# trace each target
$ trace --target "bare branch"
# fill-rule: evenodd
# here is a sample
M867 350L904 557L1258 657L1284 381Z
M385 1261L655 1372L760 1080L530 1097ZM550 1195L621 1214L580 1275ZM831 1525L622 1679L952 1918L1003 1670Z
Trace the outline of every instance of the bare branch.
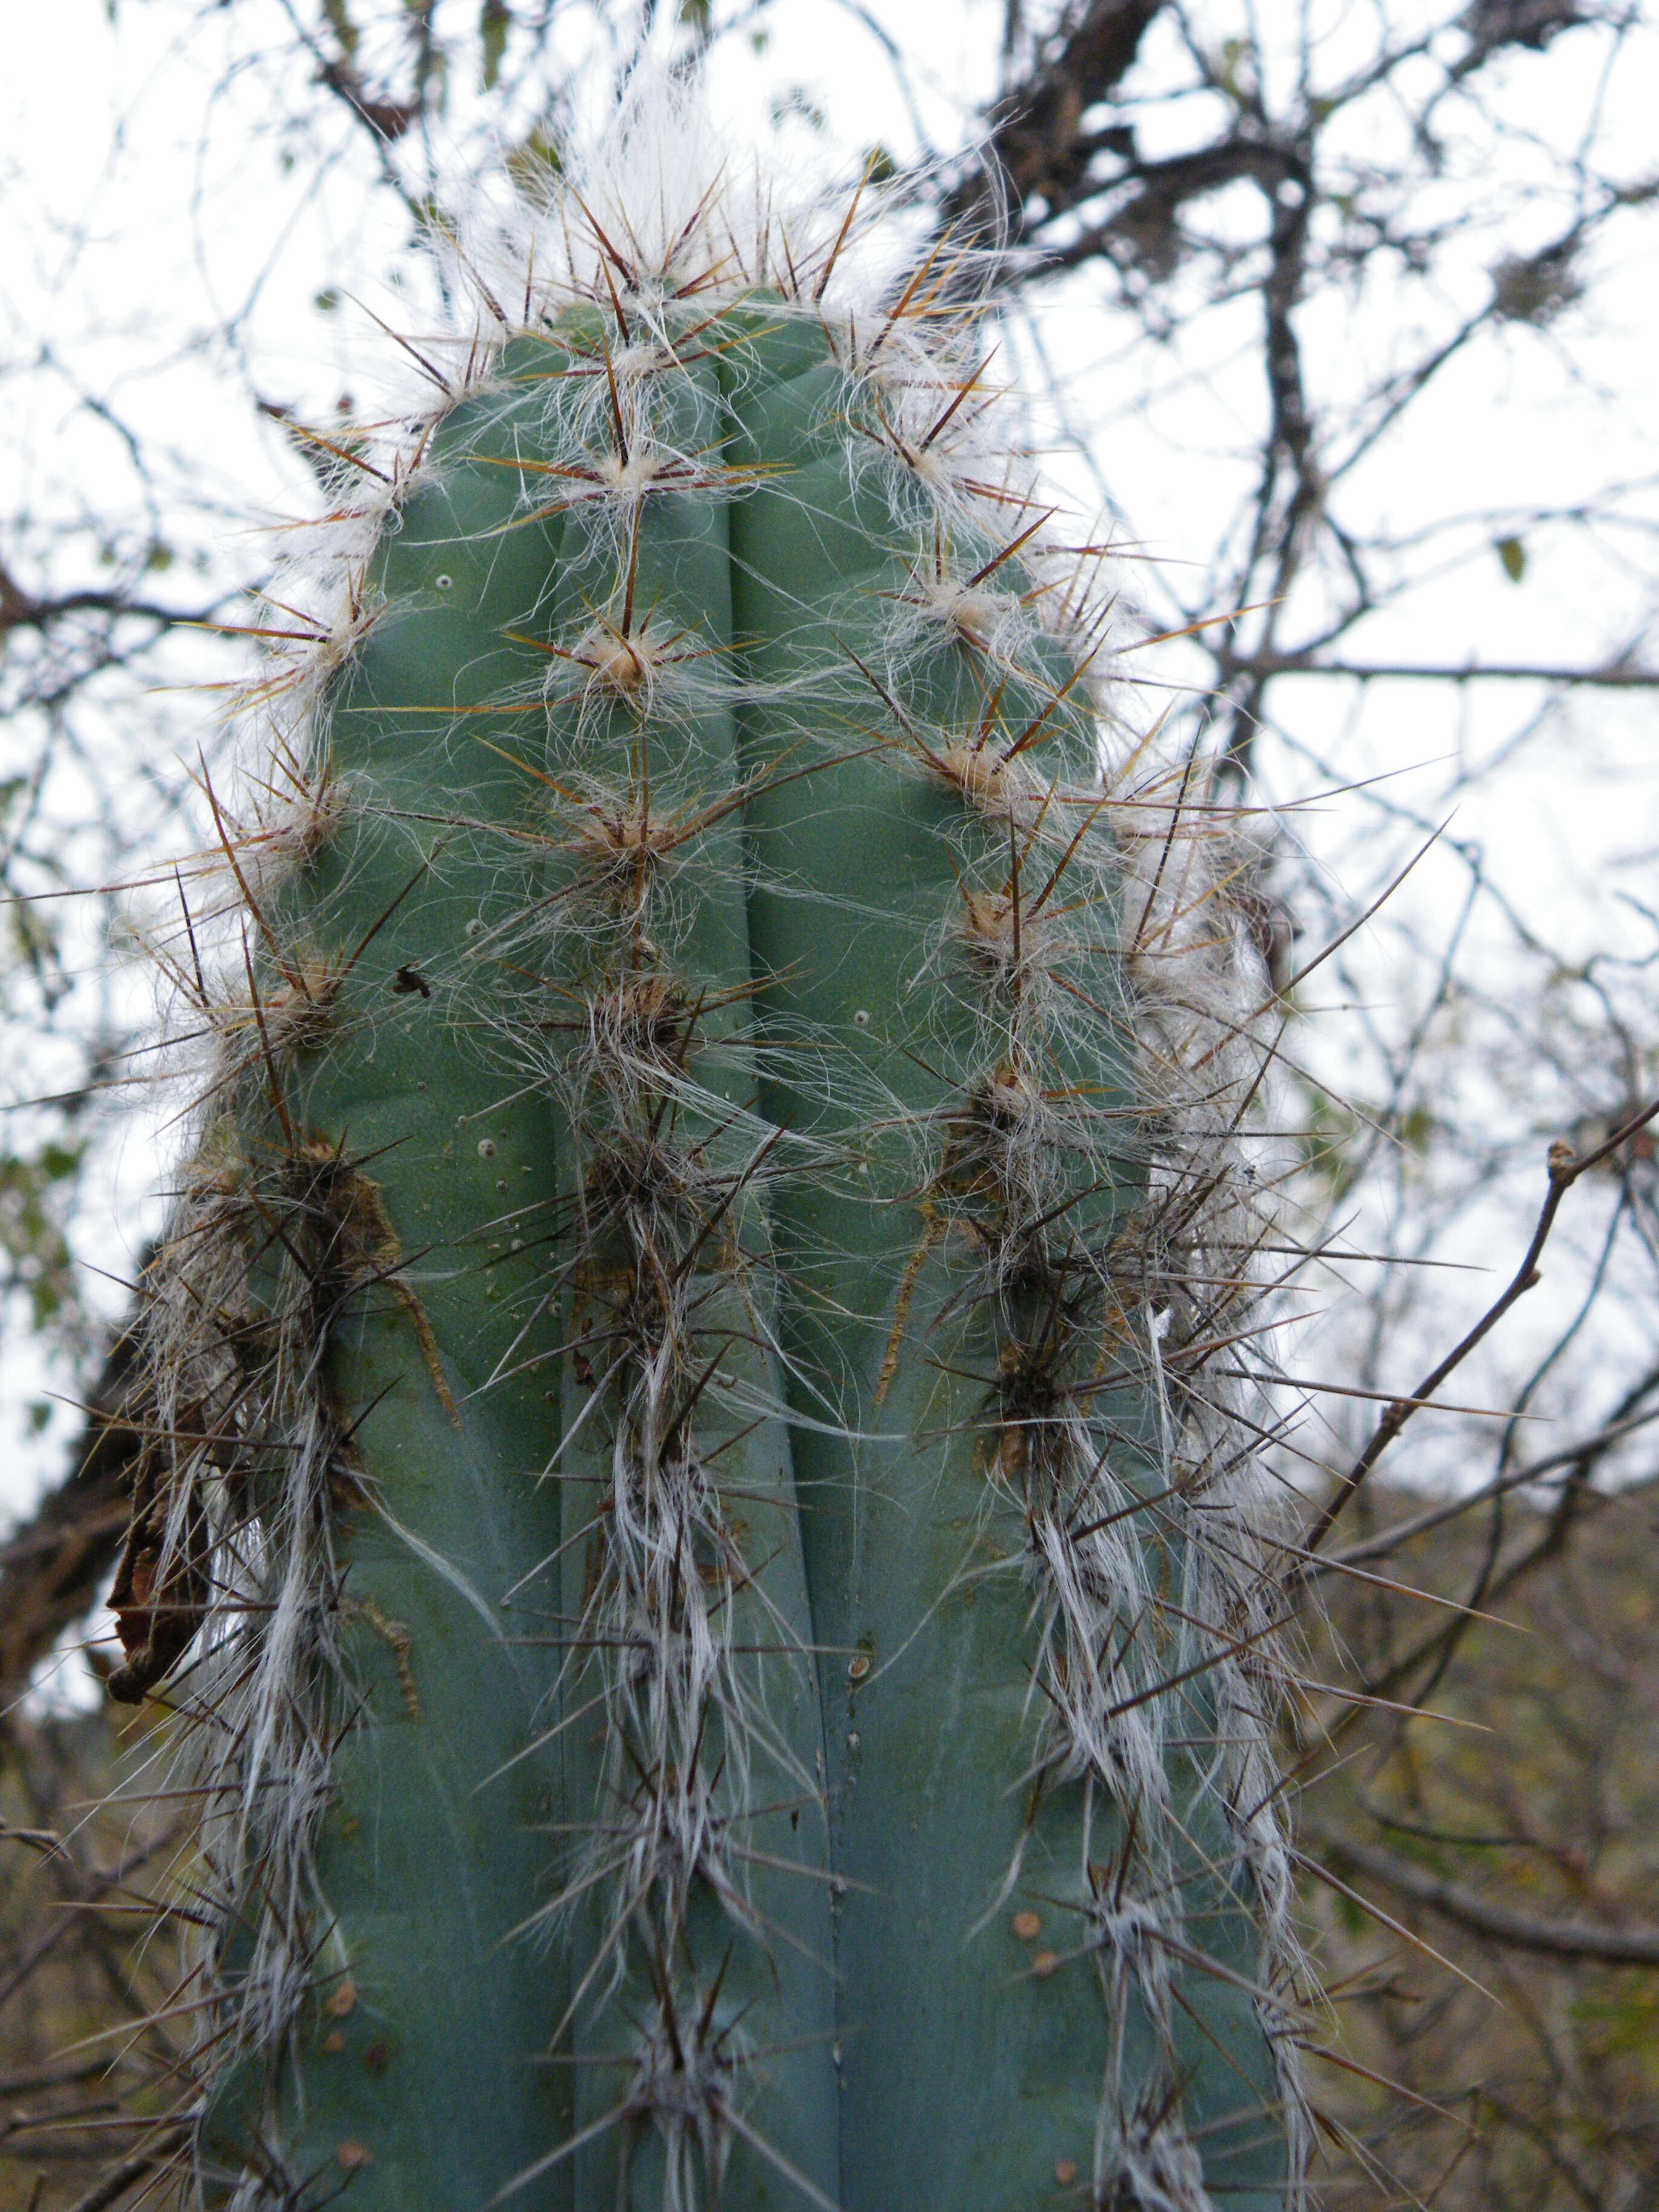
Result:
M1326 1852L1474 1935L1500 1946L1559 1957L1615 1965L1659 1966L1659 1926L1598 1924L1581 1919L1547 1919L1518 1912L1380 1848L1349 1838L1327 1836L1319 1840Z
M1315 1552L1388 1447L1417 1411L1524 1294L1540 1280L1537 1264L1550 1235L1563 1198L1575 1182L1659 1115L1659 1100L1627 1121L1592 1153L1580 1158L1562 1141L1551 1146L1547 1164L1548 1189L1524 1258L1509 1285L1472 1328L1407 1398L1395 1400L1382 1416L1366 1446L1301 1540L1306 1551Z

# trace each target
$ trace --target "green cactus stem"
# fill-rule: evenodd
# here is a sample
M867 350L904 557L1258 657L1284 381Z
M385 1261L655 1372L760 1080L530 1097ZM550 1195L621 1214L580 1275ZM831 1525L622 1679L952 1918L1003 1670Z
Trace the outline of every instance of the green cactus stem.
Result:
M205 2205L474 2212L487 2205L1005 2212L1024 2206L1279 2212L1300 2200L1296 1966L1269 1737L1279 1664L1264 1484L1207 1353L1250 1328L1244 975L1187 780L1103 720L1090 553L1066 554L988 387L968 252L936 246L896 283L870 271L895 218L864 192L788 216L724 166L681 94L638 83L599 161L471 282L484 330L404 448L353 447L370 499L332 568L335 611L264 680L249 708L273 749L260 795L215 806L221 889L200 887L179 987L218 1039L168 1245L148 1280L148 1376L157 1434L118 1594L130 1698L165 1681L204 1796L198 2191Z

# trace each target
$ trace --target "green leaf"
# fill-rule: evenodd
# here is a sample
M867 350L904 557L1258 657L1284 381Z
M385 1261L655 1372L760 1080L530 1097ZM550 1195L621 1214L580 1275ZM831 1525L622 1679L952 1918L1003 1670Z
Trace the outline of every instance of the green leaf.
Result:
M1410 1151L1425 1156L1437 1126L1435 1116L1428 1107L1419 1103L1413 1107L1401 1120L1398 1129L1399 1139Z
M827 127L827 118L822 107L805 85L793 84L773 96L769 104L769 118L775 127L780 126L792 116L799 118L815 133L821 135Z
M1242 90L1242 67L1249 52L1247 41L1237 38L1230 38L1224 42L1216 75L1221 87L1231 98L1239 99Z
M507 157L507 168L520 188L532 194L545 187L548 176L561 174L563 166L559 146L548 123L538 125Z
M322 11L339 45L343 57L349 61L354 59L357 51L360 35L349 14L343 0L322 0Z
M1507 537L1497 542L1496 550L1504 572L1511 582L1518 585L1522 581L1527 566L1527 556L1523 542L1516 537Z
M495 88L505 50L511 19L505 0L483 0L480 18L480 38L483 57L482 88L488 93Z
M61 1223L62 1201L49 1195L54 1186L70 1182L81 1164L83 1148L49 1141L36 1156L0 1155L0 1252L9 1261L12 1282L27 1296L31 1327L39 1334L57 1328L74 1332L81 1320L73 1259Z

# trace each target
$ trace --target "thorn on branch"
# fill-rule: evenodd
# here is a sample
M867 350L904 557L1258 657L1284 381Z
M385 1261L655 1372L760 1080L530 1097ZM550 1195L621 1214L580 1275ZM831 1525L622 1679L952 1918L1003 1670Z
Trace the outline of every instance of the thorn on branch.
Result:
M423 112L420 100L404 101L379 97L369 91L354 69L344 60L325 60L319 65L318 81L348 105L384 144L392 144L407 133Z
M1659 1116L1658 1099L1622 1124L1595 1150L1582 1157L1563 1139L1552 1143L1547 1154L1548 1188L1528 1250L1510 1283L1465 1336L1417 1388L1410 1400L1396 1400L1382 1416L1367 1444L1310 1526L1302 1543L1308 1553L1316 1552L1335 1521L1358 1492L1384 1451L1423 1401L1431 1397L1520 1297L1542 1279L1538 1263L1565 1194L1581 1176L1607 1158Z

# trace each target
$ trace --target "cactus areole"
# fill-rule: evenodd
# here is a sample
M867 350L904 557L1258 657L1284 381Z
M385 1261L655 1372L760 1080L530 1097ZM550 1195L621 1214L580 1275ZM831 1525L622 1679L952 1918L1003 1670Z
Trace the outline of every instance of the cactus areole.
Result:
M1094 564L1037 497L952 245L880 273L888 216L867 191L788 211L706 148L696 114L664 89L635 93L582 181L460 253L483 334L453 356L410 338L432 386L404 441L352 439L310 603L246 703L262 762L241 793L211 794L219 848L187 885L191 921L163 951L214 1052L166 1248L146 1279L150 1449L117 1591L128 1699L156 1691L200 1796L198 2112L187 2185L205 2206L432 2212L840 2207L842 2212L1010 2212L1040 2206L1277 2212L1299 2200L1304 2127L1285 1851L1267 1740L1278 1666L1266 1488L1224 1370L1250 1318L1249 955L1232 945L1197 781L1106 714Z

